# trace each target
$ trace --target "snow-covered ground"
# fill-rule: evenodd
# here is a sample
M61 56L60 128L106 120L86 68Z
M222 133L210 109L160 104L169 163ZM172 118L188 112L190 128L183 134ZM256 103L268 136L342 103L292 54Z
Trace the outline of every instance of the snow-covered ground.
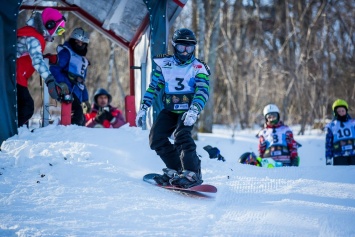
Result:
M324 159L324 134L312 131L303 136L296 136L296 140L303 145L299 150L301 160L300 167L287 167L270 169L238 164L238 156L247 151L257 151L256 131L238 131L232 139L230 130L215 126L213 134L199 134L198 152L201 156L204 183L213 184L218 188L218 192L207 197L194 198L178 193L156 187L142 181L142 175L152 172L161 172L163 164L158 156L148 147L148 131L143 131L139 128L125 126L119 129L96 129L74 126L51 126L37 129L32 134L27 128L20 128L19 133L2 144L0 155L0 236L72 236L221 236L355 236L355 166L340 167L326 166ZM225 158L226 162L209 159L207 152L202 149L206 145L218 147Z

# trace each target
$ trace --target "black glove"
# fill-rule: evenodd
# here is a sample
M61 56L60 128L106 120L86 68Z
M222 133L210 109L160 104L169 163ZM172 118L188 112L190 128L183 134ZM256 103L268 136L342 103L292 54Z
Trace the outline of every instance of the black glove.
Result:
M100 110L96 116L95 119L95 121L101 124L103 124L104 120L106 120L111 121L113 118L113 116L110 111L105 108L100 108Z
M218 154L218 156L217 160L220 160L224 162L226 161L224 157L220 154Z
M55 78L50 74L45 81L46 84L48 88L48 92L51 97L52 98L56 100L59 100L59 94L57 88L56 81L55 83Z
M220 152L220 150L218 148L210 146L211 145L208 145L202 148L207 151L209 155L209 158L213 159L218 158L219 158Z

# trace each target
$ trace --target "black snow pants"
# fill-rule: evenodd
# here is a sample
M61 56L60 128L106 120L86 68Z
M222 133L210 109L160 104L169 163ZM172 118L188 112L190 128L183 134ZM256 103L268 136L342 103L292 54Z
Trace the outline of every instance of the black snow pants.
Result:
M150 147L161 157L167 168L178 170L188 170L196 173L200 173L200 160L196 152L196 145L191 135L191 132L194 126L185 126L181 120L183 113L179 114L171 112L165 109L163 109L159 114L151 129L149 137L150 141ZM173 134L174 140L174 145L168 140Z
M81 126L85 126L85 118L83 113L83 109L81 105L81 103L77 96L74 93L73 96L74 99L72 103L72 111L71 124L75 124Z
M18 127L20 127L26 124L28 128L28 123L29 119L33 116L34 112L34 101L27 87L22 86L18 84L17 85L17 100L18 120Z
M336 166L341 165L339 166L344 165L355 165L355 156L341 156L337 157L334 157L333 160L333 165Z

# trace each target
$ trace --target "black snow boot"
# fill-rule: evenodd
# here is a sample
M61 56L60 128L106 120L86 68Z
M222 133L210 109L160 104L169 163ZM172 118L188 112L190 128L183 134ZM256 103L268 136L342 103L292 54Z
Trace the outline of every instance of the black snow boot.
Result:
M178 176L178 172L176 170L167 168L164 168L163 171L164 173L162 175L158 175L153 178L157 184L164 186L171 185L170 182L173 178Z
M184 188L188 188L202 184L203 182L201 175L192 171L186 170L184 170L181 175L177 178L174 178L171 182L172 185Z

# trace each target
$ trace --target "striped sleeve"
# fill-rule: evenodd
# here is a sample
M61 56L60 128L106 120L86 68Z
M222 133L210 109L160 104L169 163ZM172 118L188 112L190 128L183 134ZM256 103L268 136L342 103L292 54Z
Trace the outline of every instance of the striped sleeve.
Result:
M26 40L26 45L29 55L31 58L33 67L34 67L36 71L40 74L43 79L47 79L47 78L50 74L49 67L45 64L42 53L42 48L40 42L37 38L33 37L27 37Z
M163 89L165 85L165 81L160 67L158 65L155 70L152 73L152 78L151 82L148 87L148 88L145 93L142 100L142 104L148 106L146 107L150 107L152 105L153 101L157 96L162 89Z
M200 113L204 108L207 101L209 97L209 79L207 74L200 73L195 76L195 78L196 86L194 98L193 97L192 104L195 105L199 110Z

